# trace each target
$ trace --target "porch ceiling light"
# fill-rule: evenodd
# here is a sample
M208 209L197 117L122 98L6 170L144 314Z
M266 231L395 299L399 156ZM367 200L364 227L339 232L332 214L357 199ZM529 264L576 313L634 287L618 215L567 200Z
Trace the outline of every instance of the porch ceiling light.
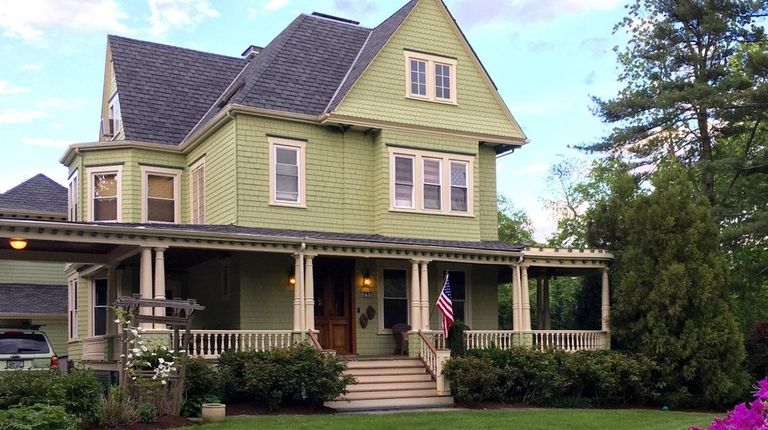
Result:
M21 250L25 249L27 245L27 241L25 239L21 238L11 238L9 241L10 246L14 249L17 250Z

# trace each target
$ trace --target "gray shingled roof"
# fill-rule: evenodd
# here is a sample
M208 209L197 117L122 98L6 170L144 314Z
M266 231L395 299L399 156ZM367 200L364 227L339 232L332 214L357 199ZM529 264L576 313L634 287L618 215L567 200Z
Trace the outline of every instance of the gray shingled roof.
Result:
M242 59L110 35L108 36L126 140L133 140L178 145L242 69L247 62Z
M258 237L274 237L301 240L308 239L317 240L377 243L395 245L409 245L429 247L455 248L469 250L518 252L526 247L522 244L514 244L498 241L460 241L393 237L374 234L342 233L324 232L238 226L234 225L193 225L171 224L139 224L111 223L110 225L125 227L140 227L182 232L192 232L228 234L235 234Z
M45 285L23 284L0 284L0 314L7 313L40 314L66 314L67 308L67 289L66 285Z
M33 177L12 188L6 192L0 195L0 209L10 210L42 212L61 214L66 214L68 205L67 189L53 180L42 174L38 174Z

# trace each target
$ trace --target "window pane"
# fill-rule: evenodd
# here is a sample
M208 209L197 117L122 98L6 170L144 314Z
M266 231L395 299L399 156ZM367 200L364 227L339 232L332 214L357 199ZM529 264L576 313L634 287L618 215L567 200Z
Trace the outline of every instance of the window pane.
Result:
M413 158L395 157L395 181L399 183L404 183L413 184Z
M405 185L397 184L395 187L395 206L402 207L412 207L412 193L413 185Z
M457 300L464 300L466 297L466 276L465 272L457 271L450 271L450 282L452 295L452 299Z
M147 179L148 183L148 196L156 198L173 199L174 197L174 177L170 176L148 175Z
M276 147L276 163L281 164L298 165L298 149Z
M383 290L383 297L388 298L406 298L406 271L402 270L384 269L383 274L384 287Z
M426 96L426 62L417 60L410 60L411 88L411 93L417 95Z
M94 182L94 197L98 198L103 197L117 197L117 174L97 174L93 176Z
M424 208L437 210L441 209L440 190L441 187L437 185L430 185L424 184Z
M95 199L93 203L94 211L94 221L113 221L117 220L117 198L110 198L108 199Z
M94 336L105 335L106 333L106 315L107 307L95 307L94 310L94 321L93 334Z
M175 202L172 200L158 199L148 198L147 203L148 210L147 217L148 221L165 222L175 222Z
M456 186L467 187L467 165L463 163L451 162L451 185Z
M466 188L452 187L451 190L451 211L458 211L467 212L467 192Z
M278 164L276 166L276 174L279 176L285 176L298 177L298 166L294 165Z
M287 176L278 174L276 177L276 200L294 201L294 202L298 201L298 176Z
M384 308L384 328L391 328L396 324L403 323L407 323L407 313L408 303L406 299L387 299L385 298L383 302Z
M424 182L428 184L440 184L440 161L431 159L424 159Z
M465 300L453 300L453 314L455 320L460 320L466 323L465 314Z
M435 66L435 93L437 98L450 99L450 78L451 66L447 65L437 64Z
M107 281L102 279L103 280L98 280L94 281L94 304L97 306L107 306Z

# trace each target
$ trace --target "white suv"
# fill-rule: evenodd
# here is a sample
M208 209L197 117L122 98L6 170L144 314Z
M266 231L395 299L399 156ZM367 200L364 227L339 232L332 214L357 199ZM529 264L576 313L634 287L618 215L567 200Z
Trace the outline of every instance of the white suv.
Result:
M0 371L39 369L57 369L59 364L58 358L55 354L45 333L35 329L17 328L4 328L0 327Z

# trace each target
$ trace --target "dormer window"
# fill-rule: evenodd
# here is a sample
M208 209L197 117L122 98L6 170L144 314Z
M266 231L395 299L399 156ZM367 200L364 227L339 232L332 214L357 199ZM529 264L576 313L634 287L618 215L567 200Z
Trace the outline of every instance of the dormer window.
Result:
M102 136L113 138L118 134L122 126L122 119L121 114L118 94L115 94L110 100L108 105L107 116L102 125Z
M457 63L456 59L409 51L405 51L407 77L406 97L415 99L452 104L456 104L456 67Z

